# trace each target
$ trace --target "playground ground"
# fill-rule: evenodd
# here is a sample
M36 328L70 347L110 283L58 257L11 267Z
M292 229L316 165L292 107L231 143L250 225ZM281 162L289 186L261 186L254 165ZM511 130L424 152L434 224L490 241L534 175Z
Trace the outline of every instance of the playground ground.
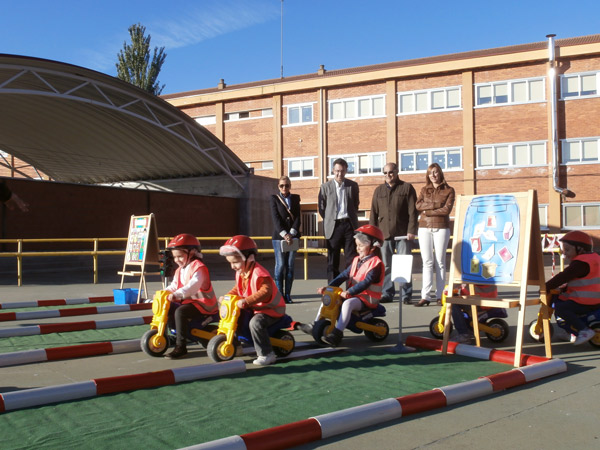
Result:
M597 448L600 441L600 429L596 426L600 401L600 383L598 373L600 351L587 344L577 347L565 342L553 343L554 356L568 363L568 372L496 394L450 407L411 416L298 447L304 449L362 449L366 448L405 449L423 448L434 449L460 448L464 449L484 447L490 449L521 448ZM119 375L149 372L210 362L200 347L191 347L190 357L175 361L151 357L139 352L0 368L2 392L37 387L57 385ZM84 280L91 277L64 263L41 265L37 271L30 272L23 287L12 286L6 277L0 278L0 302L110 295L120 285L112 269L107 267L100 284L90 284ZM296 321L308 321L313 318L319 303L315 290L325 284L323 261L315 260L312 264L310 281L296 280L293 291L295 303L288 306L288 312ZM429 337L428 324L438 311L437 306L421 307L403 306L403 334ZM213 277L217 295L226 292L232 284L230 270L224 265L215 264ZM391 335L382 347L393 346L397 341L399 302L386 305L388 312L386 319L390 325ZM0 329L24 325L91 320L101 320L98 316L83 318L40 319L33 321L0 322ZM364 337L353 335L344 339L343 346L349 352L361 352L374 347ZM511 327L511 338L495 348L513 351L517 312L511 309L507 320ZM543 356L543 344L534 342L526 335L524 353ZM118 317L148 315L144 310L140 312L101 315L102 320ZM536 307L527 309L526 323L536 318ZM416 301L420 287L420 275L417 270L414 279ZM295 336L298 342L310 342L309 337L296 331ZM161 287L157 280L149 283L150 293ZM436 366L432 364L422 368L427 371L436 371ZM271 270L272 261L266 258L263 263ZM483 337L482 346L491 347L491 343ZM270 370L266 368L257 369L248 364L248 370ZM398 366L398 377L402 377L402 366ZM133 287L133 281L129 281L126 287ZM438 355L441 360L452 357ZM506 291L508 296L517 294Z

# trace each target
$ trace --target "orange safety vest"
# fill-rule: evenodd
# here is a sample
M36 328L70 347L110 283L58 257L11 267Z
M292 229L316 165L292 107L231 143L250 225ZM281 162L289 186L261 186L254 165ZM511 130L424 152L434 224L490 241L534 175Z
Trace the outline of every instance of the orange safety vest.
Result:
M208 269L200 260L195 259L185 267L187 270L182 270L178 268L175 275L177 282L177 289L179 289L186 285L192 278L195 273L199 271L203 272L205 278L209 279L209 284L206 290L201 289L190 298L182 300L182 304L187 304L192 303L198 310L204 314L210 315L215 314L218 310L217 299L210 281Z
M256 262L245 289L243 289L243 279L236 271L236 283L238 292L241 297L245 298L257 292L259 287L258 282L259 278L267 279L271 286L271 298L267 301L260 302L249 306L253 310L255 314L260 313L268 315L272 317L282 317L285 313L286 305L283 297L277 288L272 278L267 270Z
M372 309L376 308L382 295L382 290L385 273L384 270L383 263L379 257L373 256L368 259L358 268L358 263L361 258L357 256L353 259L348 282L348 288L352 287L365 279L369 271L379 265L381 266L381 275L379 280L375 283L371 284L362 292L356 295L366 306Z
M571 300L581 304L590 305L600 304L600 254L592 253L576 255L572 260L579 260L589 264L590 268L588 275L582 278L578 278L568 282L567 287L565 292L559 295L559 299L564 300Z

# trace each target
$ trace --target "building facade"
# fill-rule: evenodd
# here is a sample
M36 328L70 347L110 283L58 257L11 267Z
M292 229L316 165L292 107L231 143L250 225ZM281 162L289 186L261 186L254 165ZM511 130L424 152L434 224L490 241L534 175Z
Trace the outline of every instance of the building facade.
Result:
M349 162L348 176L360 185L362 219L368 218L373 190L383 182L382 169L386 162L397 162L400 168L400 178L413 184L418 191L424 184L426 167L435 161L443 167L447 180L459 194L489 194L537 189L542 229L552 234L580 228L600 238L600 34L578 38L556 39L552 36L541 42L326 72L323 66L314 74L228 86L222 80L216 88L167 95L163 98L195 119L218 137L259 175L276 178L286 174L292 179L292 191L301 195L305 233L318 232L317 199L319 186L331 176L332 161L340 156Z

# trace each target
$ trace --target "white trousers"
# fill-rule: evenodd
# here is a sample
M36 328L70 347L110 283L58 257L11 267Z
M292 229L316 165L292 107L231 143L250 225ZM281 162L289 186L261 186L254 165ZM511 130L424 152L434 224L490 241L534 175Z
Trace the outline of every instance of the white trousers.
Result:
M429 295L433 288L433 274L435 271L436 289L436 299L440 300L445 286L446 270L445 264L450 232L449 228L418 228L418 239L423 266L421 299L428 299Z

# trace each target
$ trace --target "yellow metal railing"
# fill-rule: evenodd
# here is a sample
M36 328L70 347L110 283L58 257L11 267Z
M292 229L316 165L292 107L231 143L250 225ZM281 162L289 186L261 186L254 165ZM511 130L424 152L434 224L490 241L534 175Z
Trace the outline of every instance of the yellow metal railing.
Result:
M0 257L15 257L17 261L17 270L18 286L22 286L23 272L22 262L24 257L75 256L91 256L93 260L93 276L94 284L98 284L98 257L104 255L125 255L125 250L99 250L100 243L115 242L121 242L126 243L127 238L69 238L57 239L0 239L0 244L16 244L16 251L10 252L0 252ZM54 243L92 243L92 250L54 251L23 251L23 245L33 243L43 244ZM312 241L325 240L324 236L301 236L302 243L298 251L303 257L304 280L308 280L308 255L313 254L323 254L327 252L327 248L309 247L308 242ZM213 241L224 242L230 237L197 237L201 241ZM219 254L219 248L207 248L203 247L202 252L208 254ZM271 241L271 236L257 236L252 238L257 241ZM159 241L164 243L162 249L166 248L171 237L160 237ZM274 253L274 249L270 248L259 248L259 253ZM543 249L544 253L560 253L559 248ZM564 270L564 260L560 257L560 271ZM420 253L417 248L412 250L413 253ZM451 247L446 251L451 254ZM554 236L545 234L546 238Z

